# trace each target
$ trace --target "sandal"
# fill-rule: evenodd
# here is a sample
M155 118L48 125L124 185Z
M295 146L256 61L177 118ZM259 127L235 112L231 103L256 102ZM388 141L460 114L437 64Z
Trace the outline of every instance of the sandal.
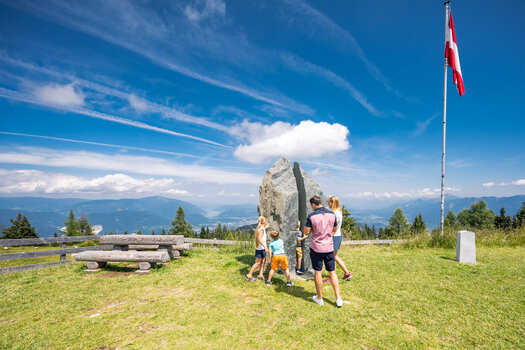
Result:
M245 279L246 281L253 282L257 281L258 280L252 277L248 277L246 274Z

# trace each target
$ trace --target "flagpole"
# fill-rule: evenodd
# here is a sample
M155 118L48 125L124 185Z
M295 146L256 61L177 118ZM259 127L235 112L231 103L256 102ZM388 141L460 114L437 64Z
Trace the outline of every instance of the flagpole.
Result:
M445 167L445 155L446 133L446 113L447 91L447 59L445 56L444 61L444 84L443 107L443 128L442 151L442 156L441 179L441 221L440 219L441 227L441 236L443 239L444 231L444 189ZM445 43L446 45L449 13L449 7L450 1L446 1L444 4L446 8L445 31Z

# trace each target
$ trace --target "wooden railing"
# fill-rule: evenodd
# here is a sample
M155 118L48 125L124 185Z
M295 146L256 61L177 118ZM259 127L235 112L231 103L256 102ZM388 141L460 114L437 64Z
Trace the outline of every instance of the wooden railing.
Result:
M66 244L70 243L90 241L99 241L101 236L92 235L88 236L68 236L45 238L17 239L6 239L0 240L0 247L32 246L56 244L61 244L61 249L35 251L12 253L0 254L0 261L13 260L60 255L60 261L35 264L2 268L0 274L24 271L42 268L51 266L68 264L74 260L66 260L67 254L76 253L89 250L108 250L113 247L110 245L105 245L89 246L77 248L67 248Z

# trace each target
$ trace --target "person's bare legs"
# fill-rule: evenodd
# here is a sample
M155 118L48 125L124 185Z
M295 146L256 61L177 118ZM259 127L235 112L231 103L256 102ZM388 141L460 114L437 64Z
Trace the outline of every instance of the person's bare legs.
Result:
M267 281L271 282L271 280L273 277L275 270L271 269L269 273Z
M319 271L315 270L315 285L317 294L317 298L318 300L322 300L322 288L323 284L322 277L322 271Z
M261 278L263 277L263 274L265 266L266 258L262 258L261 261L260 265L260 269L258 277Z
M252 277L252 275L259 266L260 268L262 258L256 258L256 261L252 267L247 277Z
M333 271L329 271L331 282L332 283L336 298L336 300L340 298L339 286L339 282L336 271L335 270ZM321 289L322 287L322 280L320 280L321 282ZM317 286L317 278L316 280L316 288Z
M290 277L290 273L288 269L285 269L285 273L287 281L288 282L292 281L291 280Z
M348 268L347 270L346 266L341 258L337 255L337 250L335 253L335 259L336 263L340 266L346 276L347 275L349 274Z

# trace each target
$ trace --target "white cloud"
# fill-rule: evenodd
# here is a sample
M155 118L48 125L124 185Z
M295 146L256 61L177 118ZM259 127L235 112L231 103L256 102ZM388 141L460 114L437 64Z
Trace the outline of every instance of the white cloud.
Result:
M57 106L62 107L76 107L84 105L84 95L80 89L75 89L74 83L66 85L52 84L41 86L36 88L34 92L36 99L41 103L45 105Z
M519 179L514 181L508 182L502 182L498 183L492 182L483 183L482 186L487 188L490 189L491 187L498 186L513 186L511 185L518 186L525 186L525 179Z
M353 194L349 194L348 197L353 198L373 198L377 199L402 198L419 198L440 197L441 188L430 189L432 188L425 188L418 190L403 192L361 192ZM449 187L445 187L445 192L457 192L461 189Z
M424 121L423 122L417 121L417 128L413 131L412 136L418 136L424 133L429 125L431 121L437 117L439 113L436 113Z
M88 193L113 194L124 194L128 193L145 194L160 194L183 195L190 195L189 191L173 188L181 184L170 178L153 179L155 178L136 178L126 175L118 173L108 175L100 177L88 178L59 173L52 173L33 170L6 170L0 169L0 193L5 194L22 194L29 193L34 194L38 193L45 194L63 194L67 193L71 194Z
M207 166L185 164L164 159L144 156L136 156L121 154L106 154L82 151L63 151L44 148L21 147L14 151L0 152L0 163L17 164L27 164L52 167L58 167L101 170L157 176L166 176L182 178L197 182L229 184L248 184L252 185L260 183L260 178L251 174L234 171L226 171Z
M130 94L128 98L128 100L130 104L136 111L140 113L145 112L148 108L148 107L145 101L142 99L133 94Z
M324 122L315 123L309 120L303 121L297 125L282 122L266 125L259 123L253 123L245 120L240 124L231 128L230 133L238 138L247 140L249 144L238 146L234 153L236 158L253 163L262 163L282 156L295 159L304 159L315 158L346 150L350 147L348 140L349 131L346 126L339 124L331 124Z
M319 168L315 168L311 173L311 175L315 177L318 176L325 176L329 175L329 172L327 170L323 169Z
M198 1L192 5L188 4L184 9L184 13L188 20L196 22L208 17L212 17L216 15L224 16L226 11L226 6L224 2L220 0L207 0L203 1ZM200 10L196 7L201 7L202 9Z

